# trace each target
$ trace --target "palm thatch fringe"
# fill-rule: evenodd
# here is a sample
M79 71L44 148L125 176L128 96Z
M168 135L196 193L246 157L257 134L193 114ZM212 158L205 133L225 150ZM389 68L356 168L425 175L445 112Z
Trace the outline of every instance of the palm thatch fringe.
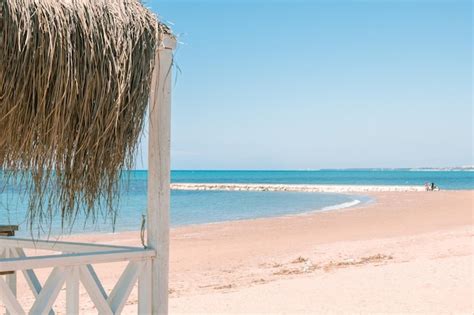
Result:
M54 215L61 214L63 224L72 224L78 213L82 212L95 219L101 213L115 218L114 200L119 188L118 182L122 170L132 166L134 153L144 124L155 53L163 34L170 31L158 22L157 18L137 0L0 0L0 167L6 180L21 178L21 183L29 195L28 218L30 225L49 223Z

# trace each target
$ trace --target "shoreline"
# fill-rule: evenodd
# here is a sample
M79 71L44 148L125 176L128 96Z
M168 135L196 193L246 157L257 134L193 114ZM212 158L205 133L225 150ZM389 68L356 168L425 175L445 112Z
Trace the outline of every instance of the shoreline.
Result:
M299 212L293 212L289 211L288 213L247 218L239 218L208 222L198 223L188 223L177 225L170 225L170 229L174 229L178 228L209 225L224 224L231 222L254 221L252 220L269 219L282 217L303 216L318 213L334 211L341 211L349 209L361 207L371 203L376 202L375 198L371 197L369 193L356 193L342 192L340 193L330 192L325 193L343 195L354 198L353 200L313 209L302 210ZM65 232L62 234L50 234L48 239L64 239L70 237L85 235L110 235L126 233L140 232L136 229L134 230L116 230L115 232L109 231L75 231L71 233ZM30 234L23 235L21 230L19 235L17 232L17 236L23 238L28 238ZM320 192L304 191L287 191L290 192L299 192L318 193ZM43 236L39 239L44 239Z
M414 185L341 185L286 184L268 184L250 183L246 184L236 183L171 183L171 190L208 191L263 191L286 192L314 192L337 193L349 193L372 192L427 192L423 185L418 186Z
M350 195L349 191L340 193L354 197L361 197L367 200L360 200L356 199L353 201L340 203L333 206L329 206L319 209L313 209L295 213L289 213L280 215L238 219L200 223L194 223L172 226L170 226L170 231L189 228L206 228L206 226L214 226L238 223L242 223L265 220L280 219L286 219L296 217L302 217L328 213L339 213L347 211L351 211L370 206L377 205L378 201L377 197L381 194L389 194L387 195L403 193L417 193L420 191L402 191L390 190L388 191L364 191L364 193L353 191L350 191L355 193ZM101 236L112 236L126 234L140 233L140 230L123 230L114 232L108 231L97 231L87 232L56 235L51 235L51 239L63 240L79 238L83 236L90 236L99 238ZM436 194L439 193L474 193L474 190L447 190L432 192L423 190L424 192ZM351 205L338 208L339 205L349 204ZM351 204L355 201L359 201L357 204ZM337 193L335 192L330 192L324 191L327 193ZM377 188L382 186L373 186Z
M210 229L223 229L239 227L247 225L252 225L282 223L294 220L300 220L303 218L309 218L312 220L321 219L329 215L332 220L345 220L345 216L360 215L368 211L373 215L375 209L385 210L387 204L387 200L393 201L396 205L403 205L405 201L397 199L409 197L409 202L414 202L418 197L420 202L424 202L423 196L432 199L443 201L443 208L450 206L445 204L448 200L447 196L455 196L464 195L469 197L465 200L468 204L469 201L474 202L474 190L443 190L445 191L431 192L424 194L420 194L416 191L404 192L391 191L385 192L371 192L363 194L355 194L352 196L370 197L369 201L360 203L356 205L339 209L323 211L319 209L268 217L261 217L213 222L190 224L170 227L170 234L181 233L191 230L199 230L206 231ZM91 242L95 242L101 237L105 236L105 242L119 238L120 240L124 235L127 239L135 235L139 235L140 230L128 230L130 231L108 232L87 232L79 234L61 235L59 239L72 240L86 238ZM473 224L474 215L468 219L466 224ZM448 225L452 220L446 220L445 224L438 224L441 226ZM408 213L407 209L403 209L403 212ZM386 214L381 212L380 217ZM407 227L402 229L406 231ZM449 210L445 214L449 214ZM410 226L414 223L410 222Z
M173 226L173 225L170 226L170 230L185 228L212 226L221 224L236 223L234 222L242 223L261 220L307 216L320 213L347 211L357 209L364 206L376 203L377 201L375 197L368 194L348 194L346 195L356 198L365 199L367 200L361 200L357 199L347 202L343 202L338 204L317 209L311 209L296 213L292 212L286 214L282 214L269 216L263 216L251 218L245 218L211 222L199 223L193 223ZM57 235L55 234L50 236L50 239L55 239L59 240L72 238L86 235L99 237L102 235L119 235L123 233L140 233L140 230L120 230L122 231L110 232L112 231L102 232L98 231L64 234ZM22 235L21 238L25 238Z

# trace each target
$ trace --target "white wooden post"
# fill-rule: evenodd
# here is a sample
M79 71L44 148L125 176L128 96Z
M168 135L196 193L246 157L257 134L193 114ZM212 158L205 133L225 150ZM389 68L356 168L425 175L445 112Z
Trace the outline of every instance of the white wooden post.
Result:
M150 260L145 260L142 272L139 276L138 283L139 281L138 290L138 299L139 297L138 306L138 315L147 315L151 314L152 310L152 303L151 280L151 274L152 274L151 270L152 265Z
M8 285L14 297L15 296L16 298L17 294L17 284L16 271L15 271L11 274L9 274L5 276L6 280L6 282ZM14 256L11 249L6 248L5 251L4 257L6 258L10 258L14 257ZM11 314L11 313L7 311L6 314L7 315Z
M71 267L66 270L67 274L66 283L66 314L79 314L79 275L79 271L78 267Z
M170 197L170 125L171 103L172 53L176 43L174 39L166 36L155 57L155 65L150 94L148 166L148 198L147 221L147 246L155 250L157 254L156 258L152 260L151 273L151 302L152 314L168 314L168 283L169 261L169 219ZM138 298L147 298L143 296Z

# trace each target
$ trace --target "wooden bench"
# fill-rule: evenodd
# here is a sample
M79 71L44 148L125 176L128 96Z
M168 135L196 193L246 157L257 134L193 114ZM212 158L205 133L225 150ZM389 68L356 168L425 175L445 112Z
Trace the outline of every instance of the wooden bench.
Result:
M0 236L13 236L15 235L15 231L18 231L18 226L16 225L0 225Z
M18 231L18 226L16 225L0 225L0 236L13 236L15 235L15 231ZM6 272L0 272L0 275L14 274L14 272L13 271L10 271Z

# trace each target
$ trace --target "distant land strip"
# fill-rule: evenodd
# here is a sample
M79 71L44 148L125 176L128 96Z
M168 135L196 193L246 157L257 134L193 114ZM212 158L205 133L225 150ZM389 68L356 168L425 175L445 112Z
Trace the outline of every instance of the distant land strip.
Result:
M213 191L275 191L298 192L331 192L335 193L358 192L418 192L425 191L425 186L418 186L390 185L318 185L296 184L249 184L227 183L173 183L170 188L174 190Z

